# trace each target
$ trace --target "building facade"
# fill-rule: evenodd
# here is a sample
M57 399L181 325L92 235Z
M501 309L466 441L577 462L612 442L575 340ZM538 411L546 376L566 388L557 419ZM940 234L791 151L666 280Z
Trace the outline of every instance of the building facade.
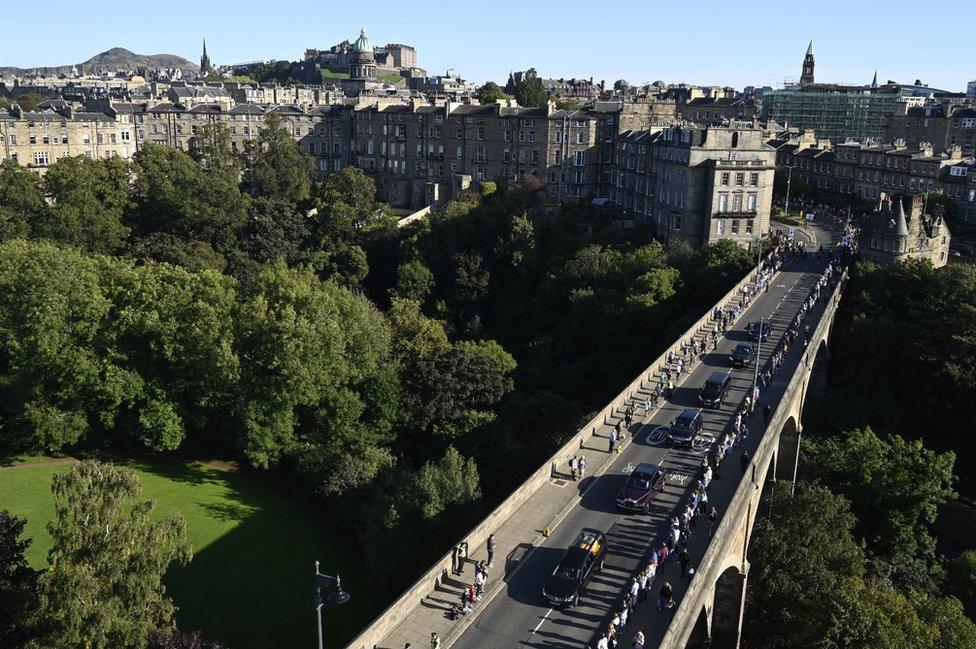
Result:
M659 237L665 240L681 239L695 246L707 245L721 239L730 239L744 245L768 232L777 151L767 144L764 130L744 126L702 127L671 126L654 131L634 131L622 134L617 140L615 162L611 174L610 200L627 212L652 221Z
M878 209L868 218L862 229L860 239L860 250L862 259L879 264L888 264L911 259L927 259L936 268L944 266L947 262L951 235L938 208L926 214L922 197L898 195L891 197L885 195L879 203Z
M624 105L619 102L594 102L580 109L557 110L551 101L545 108L527 108L504 102L484 106L459 102L364 98L308 108L295 104L210 103L90 101L82 110L66 102L46 102L33 114L14 109L0 113L0 137L4 157L41 171L61 157L81 155L93 158L116 156L128 159L147 143L192 151L202 128L220 124L227 128L232 149L240 153L260 131L268 114L275 113L304 153L312 157L320 180L352 164L374 176L381 199L396 207L417 208L445 201L481 181L524 184L545 193L554 204L594 202L619 206L631 219L651 222L662 239L679 238L700 246L725 237L742 243L768 230L775 151L764 143L763 131L746 124L736 127L662 127L620 134Z

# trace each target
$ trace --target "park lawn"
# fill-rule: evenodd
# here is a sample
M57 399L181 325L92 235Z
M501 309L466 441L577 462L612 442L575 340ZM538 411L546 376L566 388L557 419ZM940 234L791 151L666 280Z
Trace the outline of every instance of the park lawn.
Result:
M193 547L194 559L187 567L172 566L166 578L168 591L179 608L177 623L182 630L203 629L205 636L222 642L232 649L314 646L315 634L313 607L313 560L321 560L323 572L339 572L353 599L341 608L325 606L326 646L342 647L379 612L379 601L359 578L363 573L349 547L355 541L342 538L340 530L326 525L312 508L255 476L227 464L129 462L143 484L142 498L156 500L158 515L180 513L186 521L187 536ZM50 487L52 474L67 469L66 461L29 457L6 462L0 469L0 506L29 521L26 532L34 541L27 554L32 567L43 568L52 542L44 527L53 516Z

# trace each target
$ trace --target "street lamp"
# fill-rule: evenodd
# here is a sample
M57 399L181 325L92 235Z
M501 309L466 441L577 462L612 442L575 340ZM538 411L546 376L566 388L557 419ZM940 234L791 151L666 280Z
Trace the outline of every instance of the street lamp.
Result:
M789 201L791 184L792 168L791 164L788 168L788 176L786 196L785 203L785 215L788 219L789 215Z
M327 587L334 586L334 588L328 596L328 602L335 604L346 604L350 599L350 595L342 589L339 575L333 576L324 574L319 571L319 561L314 561L315 573L315 596L313 602L315 606L317 616L318 636L318 648L323 649L323 637L322 616L321 609L325 602L321 596L321 587Z

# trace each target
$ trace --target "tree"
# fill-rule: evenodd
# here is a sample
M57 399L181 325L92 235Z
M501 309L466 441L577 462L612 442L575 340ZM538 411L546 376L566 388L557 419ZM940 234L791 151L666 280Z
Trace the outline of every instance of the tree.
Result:
M205 640L201 631L198 630L190 633L184 633L177 630L167 634L158 634L153 636L150 640L149 645L149 649L225 649L218 643Z
M42 213L34 228L35 236L48 238L92 252L113 253L122 249L129 235L129 228L122 222L129 205L129 187L130 165L119 157L92 160L82 156L62 158L48 168L43 181L45 191L51 198L51 206Z
M30 224L36 221L46 209L46 205L40 179L36 173L12 160L0 161L0 242L13 238L21 238L29 236L31 229Z
M0 402L2 445L9 451L57 450L77 442L89 431L88 407L107 398L101 377L111 376L109 395L125 388L129 381L105 368L109 360L98 351L100 324L113 307L102 291L97 263L77 251L61 248L49 242L14 240L0 245L0 382L3 386L3 398Z
M926 448L920 440L908 441L896 435L886 439L879 438L869 427L820 441L813 446L807 463L808 469L850 500L858 519L857 530L874 552L883 557L890 557L896 566L903 566L919 556L924 562L934 557L934 542L927 529L935 520L939 506L955 496L953 468L955 457L951 452L938 454Z
M976 551L967 551L954 558L947 563L947 584L949 593L959 599L970 617L976 616Z
M9 647L23 647L33 634L28 621L35 604L37 572L30 568L25 558L25 553L32 542L29 538L21 539L27 521L16 517L7 510L0 510L0 646Z
M766 504L770 516L757 518L752 544L763 551L763 561L754 562L751 570L746 609L749 613L743 632L744 645L766 649L813 646L814 642L825 637L834 624L834 616L844 611L843 596L857 587L865 571L865 558L853 535L855 519L846 500L818 484L798 483L793 498L786 488L777 488ZM768 629L777 629L777 633L769 634Z
M275 259L284 259L290 266L304 259L306 253L306 245L310 235L309 227L309 219L304 212L286 199L261 197L252 201L251 214L240 235L242 252L260 265Z
M391 290L391 296L422 302L432 290L434 285L433 275L423 262L416 260L400 264L397 268L396 286Z
M227 266L227 260L208 243L194 240L186 240L176 235L166 232L155 232L145 237L139 239L132 249L132 253L135 258L143 262L150 261L163 262L182 267L191 272L198 272L206 270L214 270L218 272L223 272Z
M273 466L283 454L299 449L305 454L319 454L334 461L365 446L376 446L386 441L390 422L375 422L370 426L361 425L366 408L362 389L365 382L379 375L389 348L390 333L381 315L369 301L331 282L321 282L308 268L289 269L280 261L264 267L245 289L238 308L235 340L242 363L241 389L237 406L242 433L238 444L246 457L257 467Z
M415 499L413 505L420 510L424 519L431 519L441 514L448 506L465 504L476 500L480 497L479 476L477 467L472 459L463 457L453 446L449 446L444 455L437 463L427 462L416 475L413 488L406 492Z
M498 100L504 100L509 97L498 84L492 81L488 81L477 89L476 95L481 105L492 105Z
M80 648L145 647L152 635L173 630L175 607L167 595L162 579L171 563L186 564L193 556L186 541L184 520L180 516L153 517L153 501L137 501L141 488L136 474L129 469L92 461L85 461L53 477L55 519L47 526L54 542L49 557L50 568L40 577L39 623L44 635L40 644Z
M239 189L237 174L231 169L216 168L205 170L189 155L181 150L160 145L145 144L134 157L135 178L131 186L135 205L133 228L139 235L146 236L155 232L167 232L188 241L192 240L208 243L217 251L227 251L235 246L238 232L247 219L249 200Z
M531 68L525 72L521 80L515 85L514 94L518 104L525 107L545 107L550 98L550 94L546 89L541 78L539 78L534 68Z
M280 117L274 111L265 115L265 123L254 140L247 143L247 155L250 167L249 171L252 189L258 195L268 198L276 198L288 201L297 206L303 204L310 196L313 171L312 159L301 152L299 145Z
M16 102L24 112L33 112L41 102L45 101L45 98L40 94L33 92L28 92L16 99Z
M317 209L312 221L312 231L321 249L328 251L343 242L362 243L359 233L368 232L374 224L384 225L390 212L376 200L376 185L374 180L357 167L346 167L340 171L329 176L325 183L321 185L317 199Z

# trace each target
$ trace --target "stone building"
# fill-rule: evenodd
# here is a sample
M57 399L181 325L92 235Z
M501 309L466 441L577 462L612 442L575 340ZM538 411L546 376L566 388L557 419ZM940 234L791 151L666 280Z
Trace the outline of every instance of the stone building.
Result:
M758 107L754 102L743 97L701 97L676 105L677 112L684 120L704 125L740 120L750 121L758 117Z
M976 155L976 107L968 105L953 105L944 101L917 106L907 102L899 102L894 113L887 122L883 141L890 142L904 141L909 147L916 148L931 147L935 154L942 154L958 146L964 155Z
M827 141L812 138L801 141L784 137L779 137L769 141L776 150L776 162L779 172L803 183L812 190L854 196L866 202L874 202L886 195L901 194L914 195L937 191L955 203L960 221L976 224L976 158L964 155L958 145L938 156L929 145L919 149L906 146L903 142L888 144L848 142L832 145Z
M94 159L113 157L130 158L136 151L137 130L141 128L134 114L124 111L105 112L92 110L63 101L41 102L35 111L23 111L15 105L9 110L0 110L0 142L4 159L10 159L41 172L60 157L85 156Z
M721 239L730 239L744 245L768 232L775 167L775 150L767 144L764 130L744 127L675 127L657 130L624 133L618 139L609 199L626 211L650 220L655 224L657 235L664 240L681 239L695 246L707 245Z
M862 259L879 264L889 264L913 258L928 259L937 269L947 263L951 235L938 206L926 214L922 196L896 195L892 197L885 195L881 200L876 211L869 216L861 231L860 248Z

